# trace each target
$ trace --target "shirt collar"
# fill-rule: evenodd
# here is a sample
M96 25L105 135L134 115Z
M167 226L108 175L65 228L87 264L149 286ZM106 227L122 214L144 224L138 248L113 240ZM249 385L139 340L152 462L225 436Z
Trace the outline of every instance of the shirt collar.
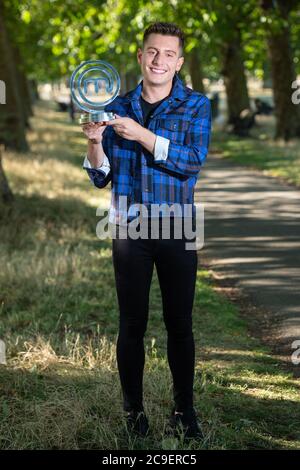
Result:
M171 99L175 99L181 101L185 99L189 94L188 95L188 90L181 80L177 74L176 72L173 78L173 83L171 92L169 96L169 100ZM131 91L126 94L123 98L128 100L129 101L135 101L139 100L141 95L143 84L143 80L141 80L137 87Z

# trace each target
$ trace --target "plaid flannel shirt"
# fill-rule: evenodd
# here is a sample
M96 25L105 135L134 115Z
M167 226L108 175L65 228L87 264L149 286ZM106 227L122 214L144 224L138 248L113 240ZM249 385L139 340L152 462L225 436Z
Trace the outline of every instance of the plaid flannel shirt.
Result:
M137 142L123 138L116 133L112 126L108 126L103 133L102 143L105 156L103 164L98 168L92 168L86 156L82 167L87 171L92 184L99 188L105 187L111 181L111 203L109 211L109 222L119 224L126 224L140 213L140 204L146 205L148 216L157 216L157 207L159 207L159 216L169 215L171 207L175 207L174 216L195 216L194 193L194 188L207 155L210 141L211 123L211 108L210 101L205 95L185 86L179 77L175 73L171 94L154 111L149 120L148 129L157 135L153 154ZM144 126L140 98L143 84L142 80L137 87L123 96L119 96L111 103L105 107L105 111L113 112L123 117L129 117ZM178 215L175 209L179 209Z

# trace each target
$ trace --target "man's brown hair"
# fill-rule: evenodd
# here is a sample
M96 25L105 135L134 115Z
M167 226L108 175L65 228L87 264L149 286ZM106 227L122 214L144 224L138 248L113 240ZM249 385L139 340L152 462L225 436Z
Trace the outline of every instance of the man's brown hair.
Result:
M174 36L179 38L179 44L180 48L179 55L180 57L183 56L185 39L184 34L184 32L177 25L173 23L161 22L157 22L150 24L144 32L143 39L143 48L149 35L153 33L158 34Z

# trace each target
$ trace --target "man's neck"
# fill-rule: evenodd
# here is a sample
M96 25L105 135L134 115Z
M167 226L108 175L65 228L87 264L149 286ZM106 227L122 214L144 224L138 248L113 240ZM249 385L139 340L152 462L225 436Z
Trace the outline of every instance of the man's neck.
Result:
M173 84L172 81L169 83L161 87L153 86L149 85L143 78L143 86L141 94L144 100L145 100L150 103L154 103L159 101L167 97L171 92Z

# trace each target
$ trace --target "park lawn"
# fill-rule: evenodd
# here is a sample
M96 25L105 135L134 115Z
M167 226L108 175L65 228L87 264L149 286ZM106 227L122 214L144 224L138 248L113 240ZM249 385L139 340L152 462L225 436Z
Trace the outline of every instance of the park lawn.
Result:
M286 142L281 140L277 141L273 140L274 128L274 117L263 117L257 116L257 126L250 131L253 138L242 138L234 136L217 129L213 130L211 148L219 153L221 157L232 160L239 164L248 166L260 170L265 174L279 178L300 188L300 140L296 139Z
M15 195L15 202L12 208L1 207L0 337L7 345L7 365L0 365L0 448L7 449L300 449L300 403L299 384L250 333L236 306L217 291L212 274L199 266L193 315L193 325L196 348L196 366L194 392L195 407L203 423L205 438L202 444L194 442L186 445L177 440L163 437L163 428L172 404L172 383L166 355L166 333L162 318L162 308L158 280L155 270L151 290L149 324L145 339L146 359L144 381L144 401L153 433L145 439L131 438L126 434L123 420L122 399L116 360L116 343L118 328L118 312L111 255L111 239L99 240L95 232L97 220L96 209L100 202L103 207L109 200L110 188L99 190L91 185L85 171L81 169L85 145L78 126L68 123L65 115L44 104L37 107L29 137L32 151L27 155L6 154L4 166Z

